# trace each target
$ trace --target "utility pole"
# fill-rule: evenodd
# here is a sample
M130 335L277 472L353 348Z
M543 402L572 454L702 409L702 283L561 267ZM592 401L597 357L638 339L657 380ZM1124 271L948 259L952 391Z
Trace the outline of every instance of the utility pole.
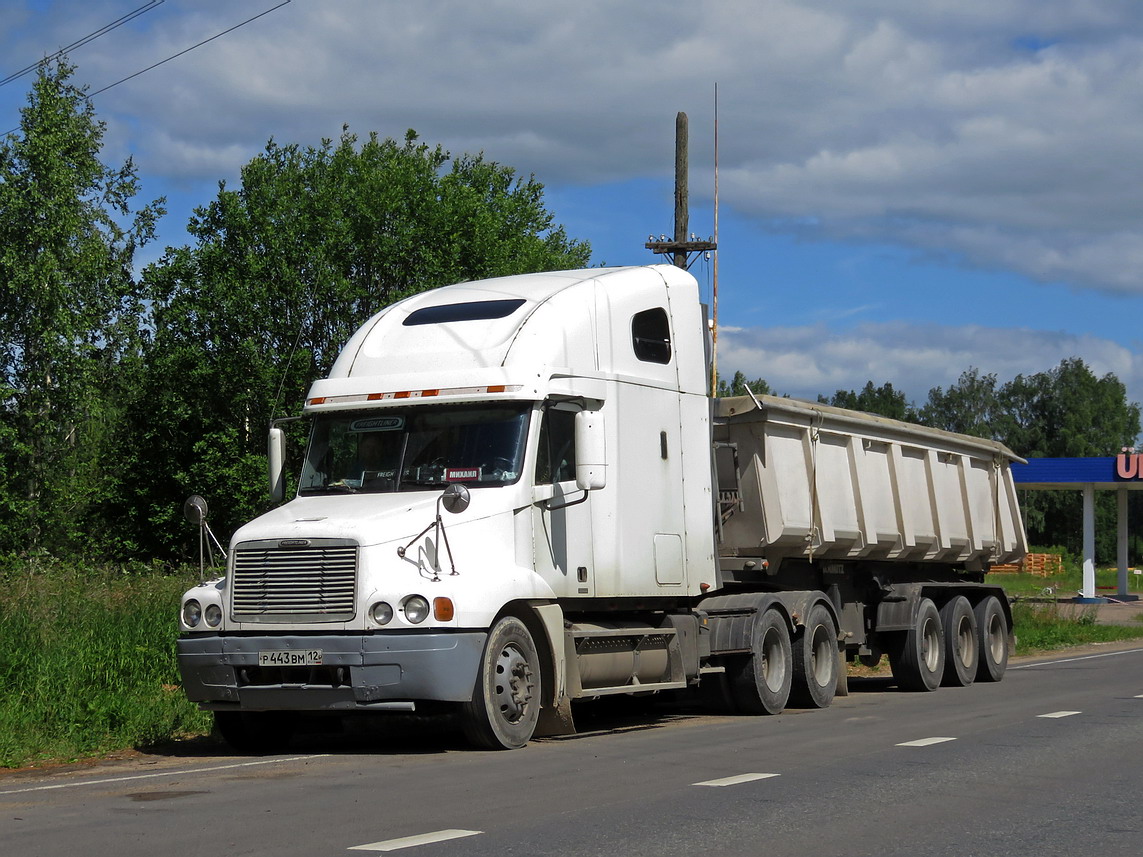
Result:
M676 118L675 177L675 213L674 236L673 241L667 241L663 235L658 242L652 236L644 247L657 254L671 255L673 264L685 270L689 267L688 257L692 253L697 253L717 249L714 241L688 240L689 203L688 182L688 155L689 135L687 114L679 112Z

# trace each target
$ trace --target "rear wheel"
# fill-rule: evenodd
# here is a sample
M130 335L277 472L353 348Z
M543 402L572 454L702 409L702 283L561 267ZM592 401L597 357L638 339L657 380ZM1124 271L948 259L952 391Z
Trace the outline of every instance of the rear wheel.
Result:
M539 659L533 639L523 622L513 617L505 617L495 624L489 635L471 701L462 705L462 724L465 735L475 745L490 749L514 749L522 747L530 740L535 729L540 707L540 678Z
M217 730L228 744L239 753L265 755L283 752L288 749L297 725L297 716L296 712L274 711L263 712L251 711L215 711L214 717Z
M770 608L756 615L751 640L751 655L741 659L729 673L730 690L738 709L746 714L776 714L781 712L787 704L793 682L793 656L791 639L785 618L775 609Z
M946 686L968 686L975 680L978 666L978 634L976 618L971 606L966 597L957 595L940 609L940 617L943 628L945 665L942 684Z
M819 602L810 609L803 629L794 642L794 678L793 697L797 704L806 707L826 708L830 705L836 692L839 666L839 652L837 627L829 610Z
M916 617L913 627L901 635L897 645L890 652L890 660L894 677L901 689L915 691L934 691L940 684L944 670L944 639L940 614L932 600L924 597L919 603Z
M1009 631L1006 617L999 601L995 596L988 596L974 607L980 653L978 670L976 677L979 681L995 682L1001 680L1006 670L1009 652Z

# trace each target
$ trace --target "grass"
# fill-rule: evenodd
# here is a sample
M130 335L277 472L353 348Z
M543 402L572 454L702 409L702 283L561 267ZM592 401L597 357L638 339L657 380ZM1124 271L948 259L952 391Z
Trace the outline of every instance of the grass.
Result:
M210 728L210 716L189 703L181 691L174 650L177 633L177 611L181 592L197 581L197 569L172 572L157 570L79 569L40 564L0 572L0 769L69 761L206 734ZM1138 614L1139 627L1098 625L1094 609L1075 604L1017 602L1013 608L1018 654L1097 642L1143 637L1143 613ZM1029 575L996 575L1011 594L1040 594L1046 579Z
M1014 633L1018 639L1015 654L1019 655L1094 643L1143 638L1143 623L1137 627L1125 625L1102 625L1097 623L1097 612L1094 606L1054 602L1040 603L1016 602L1012 607Z
M9 571L0 581L0 767L20 767L96 755L132 747L143 747L183 736L207 732L210 718L188 702L180 689L174 650L180 594L197 580L197 570L172 573L147 572L130 574L108 569L67 569L53 568Z

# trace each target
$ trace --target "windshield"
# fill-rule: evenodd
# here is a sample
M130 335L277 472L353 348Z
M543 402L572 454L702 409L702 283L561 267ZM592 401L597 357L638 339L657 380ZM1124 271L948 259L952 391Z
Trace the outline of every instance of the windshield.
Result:
M427 406L318 415L314 423L299 486L299 494L346 493L382 493L440 487L455 481L473 487L489 487L510 484L520 478L531 406L525 403L448 406Z

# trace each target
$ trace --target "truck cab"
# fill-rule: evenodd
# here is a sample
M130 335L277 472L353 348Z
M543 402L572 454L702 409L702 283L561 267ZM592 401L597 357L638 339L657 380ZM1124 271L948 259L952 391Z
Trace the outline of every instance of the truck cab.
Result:
M287 722L286 712L414 710L436 702L463 707L469 736L485 746L512 746L531 733L542 709L557 710L572 684L608 682L613 665L567 675L565 627L569 616L618 613L646 602L684 605L715 582L706 330L694 278L675 267L655 266L532 274L454 285L413 296L376 314L348 341L327 378L315 381L304 402L310 437L295 497L239 529L231 539L226 578L188 591L178 659L189 698L214 711L225 735L241 745ZM451 485L468 500L442 512L442 492ZM271 432L271 463L281 468L281 432ZM661 679L665 654L647 654L648 671ZM505 668L514 678L505 690L484 674ZM216 624L186 622L213 604ZM684 686L686 677L676 668L659 685Z

